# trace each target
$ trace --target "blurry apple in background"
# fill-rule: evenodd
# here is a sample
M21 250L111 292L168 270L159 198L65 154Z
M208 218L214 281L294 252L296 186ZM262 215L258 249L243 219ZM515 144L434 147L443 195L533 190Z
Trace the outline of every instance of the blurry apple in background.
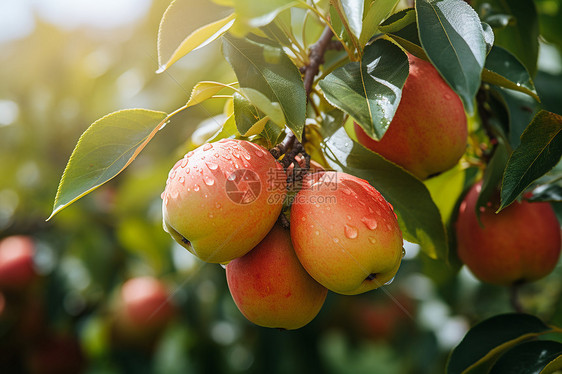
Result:
M432 64L408 54L410 66L410 71L402 92L402 97L397 110L386 132L380 141L372 140L359 125L355 122L355 130L359 143L408 170L420 179L425 179L429 176L452 168L465 152L468 132L467 127L467 121L463 105L459 97L446 83Z
M541 202L532 203L524 201L514 203L496 214L499 200L499 196L487 206L480 209L480 224L477 218L475 208L479 194L481 190L482 182L477 182L469 191L461 204L456 224L457 245L459 257L477 278L488 283L500 285L509 285L537 280L549 274L557 264L560 255L561 245L560 225L552 207L549 203Z
M143 340L151 341L159 334L176 315L176 310L170 299L170 294L167 288L163 282L153 277L146 276L129 279L125 282L120 289L115 304L115 322L114 326L117 339L124 342L144 344ZM135 342L136 338L140 341Z
M20 235L7 237L0 241L0 290L13 291L21 291L31 285L37 274L34 268L33 259L35 249L35 245L31 237Z

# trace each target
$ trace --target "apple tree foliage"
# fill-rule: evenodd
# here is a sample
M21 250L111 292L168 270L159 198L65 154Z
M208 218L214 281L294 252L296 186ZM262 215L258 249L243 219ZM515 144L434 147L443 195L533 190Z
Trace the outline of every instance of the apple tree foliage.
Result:
M61 210L115 177L131 164L152 139L166 126L174 126L176 114L208 100L224 100L223 123L206 141L210 142L229 137L244 139L272 148L290 134L300 141L311 156L326 167L361 177L377 188L394 207L405 239L418 244L429 259L454 271L460 268L451 227L457 205L468 187L480 177L484 178L481 202L498 185L501 189L501 210L530 191L534 201L561 201L561 169L558 165L562 154L562 116L550 97L544 97L535 87L540 39L560 45L560 17L547 12L550 2L526 0L511 2L495 0L417 0L412 4L391 0L215 0L220 6L214 21L202 25L183 21L192 9L189 1L173 0L163 16L158 31L158 73L166 74L169 68L187 54L201 48L219 48L237 78L234 82L201 81L193 86L189 101L170 113L150 109L123 109L107 115L94 122L79 139L60 181L51 218ZM469 119L469 140L465 155L453 169L423 181L356 142L353 126L355 120L373 139L383 138L400 102L402 88L408 76L407 52L432 63L447 83L459 95ZM475 325L451 354L447 367L447 373L551 373L562 367L562 344L543 337L548 333L561 333L559 328L547 325L532 315L506 313Z

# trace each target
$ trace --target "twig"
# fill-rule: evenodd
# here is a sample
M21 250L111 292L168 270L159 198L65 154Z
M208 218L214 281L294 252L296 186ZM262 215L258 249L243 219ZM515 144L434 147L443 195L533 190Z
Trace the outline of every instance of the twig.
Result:
M295 135L291 132L289 132L289 133L282 142L278 144L270 150L270 152L275 159L278 159L283 155L290 149L292 148L294 143L295 143L296 139Z
M304 68L305 71L303 80L307 98L312 88L314 77L318 74L320 65L324 62L324 54L330 45L331 47L331 42L333 34L331 29L326 26L318 41L312 45L311 44L309 55L309 63Z

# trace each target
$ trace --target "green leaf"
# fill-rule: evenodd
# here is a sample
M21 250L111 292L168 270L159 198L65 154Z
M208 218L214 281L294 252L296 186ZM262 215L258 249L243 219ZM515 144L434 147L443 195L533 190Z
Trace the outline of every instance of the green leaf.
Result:
M210 98L225 88L231 88L230 86L222 83L210 81L203 81L196 84L193 88L189 99L186 105L188 107L196 105Z
M248 98L250 102L254 105L266 115L274 122L279 126L283 127L285 123L284 118L283 112L278 102L272 102L264 95L260 92L254 89L248 88L241 88L241 92Z
M362 32L363 22L364 0L346 0L342 1L338 0L339 5L340 5L344 15L347 23L351 31L358 40Z
M399 47L388 41L381 39L366 47L361 61L349 63L337 69L319 82L325 97L331 104L346 112L355 119L371 138L381 139L390 123L400 102L402 88L408 75L408 59Z
M500 139L498 139L498 143L490 160L485 170L483 178L482 187L475 206L474 208L478 219L480 215L480 207L486 207L487 203L492 201L493 198L497 198L498 187L500 186L504 172L510 153L504 142Z
M486 56L486 45L480 20L474 10L463 0L420 0L415 2L416 8L417 22L421 44L429 59L448 83L461 99L467 112L472 113L474 99L480 85L480 79Z
M206 141L209 142L215 142L222 139L231 137L231 136L239 134L236 125L234 115L233 113L229 115L219 131L216 132L211 138Z
M154 136L164 125L168 118L166 113L142 109L130 109L119 111L109 114L93 123L81 136L68 162L58 187L53 210L48 220L61 210L116 176L130 164Z
M491 8L490 13L510 16L512 21L505 25L494 29L495 37L495 44L508 50L522 62L533 77L536 74L539 45L538 39L539 35L539 27L536 9L533 0L519 0L515 1L497 0L474 0L473 6L478 9L486 4L486 7Z
M531 96L536 100L541 102L537 94L532 80L528 72L524 66L516 57L506 50L495 45L491 50L486 59L485 69L483 70L482 77L483 81L503 87L521 92Z
M424 252L431 258L445 260L447 256L448 248L445 230L438 210L424 184L413 176L401 168L355 142L348 136L344 128L340 128L324 140L322 147L326 160L331 168L357 176L366 180L378 190L394 207L401 229L406 240L420 244Z
M451 216L455 207L457 201L463 190L466 172L458 163L456 166L434 177L427 179L424 182L436 206L438 207L444 222L447 222Z
M503 179L501 193L501 204L499 211L512 203L531 183L552 169L560 160L562 153L562 116L546 111L539 111L522 135L521 138L521 143L512 154L508 162Z
M489 369L502 353L521 342L535 337L549 329L542 321L532 315L511 313L499 315L490 318L476 325L470 329L463 339L452 352L447 363L447 374L487 373Z
M488 24L484 22L481 22L483 33L484 38L486 45L486 53L488 54L492 48L494 44L494 40L495 38L494 33L492 27Z
M235 12L239 18L241 22L251 27L260 27L268 24L281 12L292 7L301 6L300 1L278 0L269 0L265 1L261 0L233 0Z
M528 201L535 202L541 202L545 201L552 202L562 202L562 183L554 183L552 184L546 184L536 187L533 191L532 197Z
M213 21L209 24L204 24L208 17L203 16L203 19L191 19L197 11L198 6L191 2L174 0L166 10L161 20L158 32L158 41L157 45L159 69L157 73L163 72L182 57L192 51L207 45L218 38L227 31L234 23L235 15L232 13L221 19ZM222 9L214 7L202 13L208 14L209 10L216 10L222 13Z
M363 24L359 39L360 45L364 46L369 40L377 31L379 25L390 13L394 8L399 0L377 0L372 2L371 2L370 6L365 15L363 20Z
M547 365L544 368L539 374L550 374L559 373L560 370L562 370L562 356L559 356L553 360Z
M234 104L234 117L236 125L238 132L242 135L247 133L262 116L262 115L252 103L245 97L235 92L233 96Z
M562 355L562 343L551 341L532 341L519 344L500 357L496 363L491 369L490 374L539 374L550 363Z
M301 75L298 69L287 56L279 45L271 43L263 39L249 38L240 39L225 35L223 39L223 53L226 59L234 69L241 87L254 89L267 97L270 101L279 103L287 125L299 139L301 139L306 113L306 95Z
M390 37L410 53L419 58L426 60L428 60L427 56L421 45L418 32L416 17L416 13L413 8L409 8L400 11L392 15L379 26L379 30Z

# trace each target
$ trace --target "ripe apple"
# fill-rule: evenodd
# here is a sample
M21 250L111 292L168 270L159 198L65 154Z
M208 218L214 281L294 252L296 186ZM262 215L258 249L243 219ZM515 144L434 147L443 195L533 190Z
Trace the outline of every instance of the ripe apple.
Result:
M265 148L247 141L231 139L225 139L218 142L204 145L189 153L182 159L177 162L170 172L165 190L162 195L164 228L178 242L199 258L207 262L224 263L243 255L257 245L267 234L273 226L281 211L286 188L286 176L282 167Z
M29 286L37 276L33 263L33 258L35 247L33 240L27 236L18 235L7 237L0 242L0 289L12 291L20 291Z
M143 337L149 334L157 332L165 327L169 320L173 318L175 314L175 309L171 302L169 293L165 285L159 279L148 276L129 279L122 285L119 295L118 294L116 328L126 336Z
M226 267L227 282L232 296L239 309L248 320L260 326L287 329L297 329L309 323L319 313L327 294L327 289L315 281L305 270L300 263L293 249L289 232L276 224L268 235L253 249L244 256L231 261Z
M514 203L496 214L497 205L496 201L489 203L487 207L480 209L480 219L482 226L478 222L475 210L476 203L483 183L479 182L472 187L461 204L456 224L456 228L458 255L476 277L485 282L500 285L511 285L516 283L533 281L543 277L550 273L556 265L560 254L561 246L560 226L556 216L550 204L543 202L531 203L524 201Z
M372 140L359 125L355 122L355 130L359 142L366 147L408 170L420 179L425 179L429 176L449 169L454 166L465 152L467 140L467 121L462 102L457 95L442 78L432 64L408 54L410 66L410 72L403 89L400 103L387 131L380 141Z
M393 208L386 201L379 192L366 181L348 174L328 171L308 175L301 190L296 196L291 209L291 236L296 253L300 261L309 274L328 289L341 294L359 294L379 287L392 280L401 264L403 239Z

